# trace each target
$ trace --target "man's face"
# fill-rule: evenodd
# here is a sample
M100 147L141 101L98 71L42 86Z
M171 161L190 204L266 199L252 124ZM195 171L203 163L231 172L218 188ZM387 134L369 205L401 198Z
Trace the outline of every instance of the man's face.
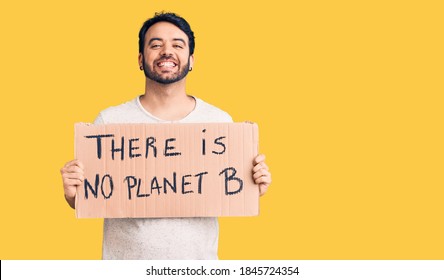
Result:
M146 77L161 84L170 84L182 80L187 74L194 61L193 56L189 55L188 37L184 32L174 25L168 22L158 22L149 28L145 36L145 43L143 55L139 55L139 63L143 66L144 72Z

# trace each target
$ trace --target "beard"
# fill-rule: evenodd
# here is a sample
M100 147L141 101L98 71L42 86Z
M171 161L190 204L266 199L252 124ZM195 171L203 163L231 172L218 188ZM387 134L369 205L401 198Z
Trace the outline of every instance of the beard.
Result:
M179 72L167 78L161 77L163 76L159 74L151 70L151 69L147 63L143 60L144 65L143 70L146 77L152 80L161 84L169 84L177 82L185 78L189 71L190 59L189 57L187 63L187 64L179 70Z

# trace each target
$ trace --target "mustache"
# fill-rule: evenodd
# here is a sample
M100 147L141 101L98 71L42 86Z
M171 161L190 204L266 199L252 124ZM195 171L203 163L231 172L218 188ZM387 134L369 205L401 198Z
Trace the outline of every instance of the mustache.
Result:
M156 60L157 61L171 60L175 61L177 60L173 57L174 56L170 54L168 55L162 55L160 59Z
M173 57L169 56L170 57L163 57L154 61L154 64L157 64L163 62L170 61L178 65L179 65L179 62L175 59Z

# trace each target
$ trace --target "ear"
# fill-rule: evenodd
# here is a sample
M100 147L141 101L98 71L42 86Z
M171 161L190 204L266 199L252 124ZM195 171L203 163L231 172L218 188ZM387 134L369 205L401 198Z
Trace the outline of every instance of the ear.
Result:
M139 68L143 66L144 65L143 60L143 55L144 54L140 53L139 52L138 59Z
M194 67L194 54L190 56L189 63L189 67L192 68Z

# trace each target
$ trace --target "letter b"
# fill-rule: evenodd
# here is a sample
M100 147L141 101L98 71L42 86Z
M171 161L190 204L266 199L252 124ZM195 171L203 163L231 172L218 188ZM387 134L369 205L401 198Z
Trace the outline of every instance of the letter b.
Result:
M235 168L233 167L227 167L218 174L221 175L222 175L223 172L225 176L225 195L233 195L239 193L243 188L243 182L240 178L236 177L235 176L237 172ZM237 181L239 186L237 190L231 191L228 190L229 181ZM231 171L231 173L229 176L229 172Z

